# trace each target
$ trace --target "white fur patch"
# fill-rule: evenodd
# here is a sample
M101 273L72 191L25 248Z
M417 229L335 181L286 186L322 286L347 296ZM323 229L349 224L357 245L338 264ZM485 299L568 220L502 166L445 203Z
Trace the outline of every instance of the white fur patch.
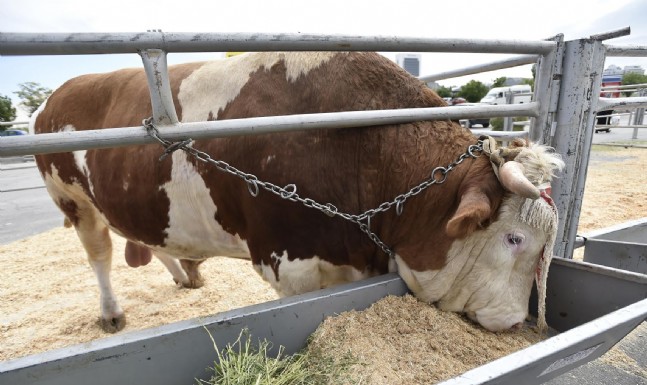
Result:
M28 130L31 135L35 134L35 123L38 116L45 108L47 103L47 98L34 112L31 116L28 125Z
M284 250L280 255L275 252L270 255L274 264L278 264L278 273L279 279L277 280L274 271L270 266L263 263L260 265L254 265L255 270L282 296L287 296L305 293L311 291L334 286L367 278L376 274L367 272L362 272L350 266L336 266L316 256L305 259L301 259L289 260L287 251Z
M548 183L554 178L555 172L564 168L565 164L559 155L553 152L552 148L534 143L531 147L522 149L520 153L514 160L524 165L524 174L530 182L537 186Z
M83 202L92 205L90 199L81 185L78 181L73 181L72 184L66 183L60 178L58 170L53 163L50 166L52 174L44 173L43 178L48 191L55 202L59 202L62 200L67 201L72 200L76 202Z
M220 111L236 98L245 84L249 81L250 75L262 69L269 71L274 65L283 60L286 66L286 79L291 82L295 81L301 76L318 67L340 53L336 52L320 52L316 53L300 52L263 52L239 55L227 59L208 62L194 72L181 83L178 98L182 108L182 118L183 122L207 121L210 111L216 118Z
M170 201L169 218L169 225L166 230L167 235L163 251L175 257L192 258L219 256L226 256L244 258L249 258L249 250L246 242L239 237L228 234L215 219L217 208L212 199L204 181L193 165L188 161L186 153L179 151L173 153L172 158L173 162L171 174L171 180L159 187L165 191ZM154 251L160 248L152 247Z
M78 170L86 177L89 189L91 194L94 194L94 189L90 179L90 171L87 165L86 158L87 150L80 150L72 152L75 164ZM68 124L57 130L60 132L73 132L77 130L72 124Z

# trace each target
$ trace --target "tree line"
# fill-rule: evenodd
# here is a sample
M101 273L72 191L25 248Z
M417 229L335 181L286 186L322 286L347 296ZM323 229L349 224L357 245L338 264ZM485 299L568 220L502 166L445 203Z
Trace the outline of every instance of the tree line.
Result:
M457 93L452 92L452 87L446 87L442 86L435 91L442 97L461 97L472 103L478 102L486 95L490 88L504 86L507 77L496 78L491 87L489 87L480 81L472 80L461 87ZM27 82L19 84L19 90L14 92L21 100L19 105L25 109L30 117L49 96L52 92L52 90L35 82ZM17 111L9 97L0 94L0 122L10 122L15 120L17 115ZM642 84L647 82L647 75L634 73L624 74L622 81L622 85ZM533 68L533 79L525 79L526 83L532 86L534 82L534 65ZM0 126L0 131L12 127L10 126ZM623 96L628 96L629 92L625 92Z
M14 92L19 98L21 100L19 104L27 113L30 117L49 96L52 92L52 90L35 82L26 82L18 85L19 90ZM17 111L12 102L10 97L0 94L0 122L8 122L15 121L17 115ZM12 126L0 126L0 131L10 128Z
M458 92L453 92L451 87L442 86L435 91L442 97L461 97L472 103L477 103L484 97L491 88L503 86L508 78L504 77L501 77L496 79L495 79L491 87L489 87L480 81L472 80L461 87ZM647 75L635 73L628 73L623 76L622 81L622 85L642 84L647 83ZM528 84L534 87L534 65L533 68L533 79L524 79L524 84ZM630 96L631 92L623 92L623 96Z

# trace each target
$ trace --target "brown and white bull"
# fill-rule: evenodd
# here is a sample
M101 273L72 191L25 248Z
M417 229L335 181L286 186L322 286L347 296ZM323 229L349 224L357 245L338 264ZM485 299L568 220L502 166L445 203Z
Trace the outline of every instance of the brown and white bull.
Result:
M257 197L250 195L247 182L179 151L159 162L161 146L150 145L37 156L37 162L51 197L75 228L97 276L101 292L102 328L112 333L125 327L125 316L110 286L112 250L109 229L129 240L124 255L132 266L148 263L152 252L164 262L176 281L186 286L199 286L198 262L213 256L250 258L256 271L282 295L293 295L397 270L416 297L450 311L464 312L489 330L503 330L523 322L528 312L528 299L541 255L550 255L557 219L549 197L535 187L547 184L563 163L544 147L518 143L515 150L467 159L448 173L446 181L408 199L400 216L392 209L379 213L371 221L371 230L395 252L391 259L354 224L261 190ZM346 213L360 213L391 200L429 177L432 169L451 163L478 139L453 121L423 121L407 124L260 135L196 141L192 146L260 179L281 186L296 184L299 196L331 204ZM387 59L375 53L255 53L217 61L171 66L169 73L174 100L181 122L265 116L359 110L444 106L443 102L434 92ZM152 113L144 70L126 69L115 72L82 76L68 81L49 98L32 120L36 134L138 125Z

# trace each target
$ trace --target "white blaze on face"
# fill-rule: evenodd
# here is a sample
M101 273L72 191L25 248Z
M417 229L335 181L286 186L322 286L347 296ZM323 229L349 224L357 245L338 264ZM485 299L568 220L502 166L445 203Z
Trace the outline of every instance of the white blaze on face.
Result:
M203 121L207 120L210 112L216 117L220 110L224 108L238 96L244 85L248 82L251 75L261 69L268 71L276 64L283 60L286 67L286 80L293 83L301 76L318 67L340 53L334 52L309 53L305 52L263 52L258 53L238 55L227 59L214 61L206 63L183 81L180 87L178 98L182 108L182 122L188 122Z
M447 265L441 270L420 272L411 270L401 258L397 258L399 273L416 296L428 302L438 302L439 308L449 311L464 312L486 328L493 331L505 330L525 320L528 309L528 301L538 260L556 227L556 219L550 206L541 199L534 201L515 196L503 200L498 219L484 230L477 231L463 239L455 240L448 253Z
M249 254L248 244L238 236L234 236L226 232L215 219L217 208L212 199L204 181L193 165L187 159L187 154L181 151L177 151L172 154L172 163L171 180L160 187L165 191L170 201L169 216L169 225L166 230L165 247L161 250L173 256L186 258L195 257L227 256L231 257L248 258ZM154 251L159 249L153 246Z

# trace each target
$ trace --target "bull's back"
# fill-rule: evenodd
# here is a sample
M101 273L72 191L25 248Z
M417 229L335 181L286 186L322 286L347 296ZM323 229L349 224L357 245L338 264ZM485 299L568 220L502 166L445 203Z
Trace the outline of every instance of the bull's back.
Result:
M289 244L305 258L316 252L344 258L348 244L370 249L374 246L352 225L264 193L257 198L250 197L245 182L192 160L180 151L161 162L157 160L162 150L159 144L38 156L38 165L47 180L54 199L73 222L80 203L95 207L113 229L130 239L148 245L171 248L175 254L208 254L216 245L228 244L234 250L240 246L224 232L248 238L250 225L255 227L255 234L266 234L253 241L271 250L282 250ZM194 121L288 114L443 105L439 97L387 59L375 54L294 53L290 54L260 53L206 64L202 63L173 66L170 70L171 87L178 116L183 121ZM378 132L374 129L281 134L199 141L195 146L263 179L281 185L295 183L302 195L324 202L333 202L342 210L355 213L375 206L408 188L408 180L421 180L428 171L400 167L404 156L425 154L424 126L405 131L394 129ZM36 120L36 133L139 125L152 112L144 70L129 69L107 74L80 77L67 83L54 93ZM387 184L398 191L388 191L382 183L392 171L401 175ZM455 136L447 134L452 141L446 145L462 147ZM456 126L441 122L443 131L455 130ZM295 238L307 240L308 244L293 245Z

